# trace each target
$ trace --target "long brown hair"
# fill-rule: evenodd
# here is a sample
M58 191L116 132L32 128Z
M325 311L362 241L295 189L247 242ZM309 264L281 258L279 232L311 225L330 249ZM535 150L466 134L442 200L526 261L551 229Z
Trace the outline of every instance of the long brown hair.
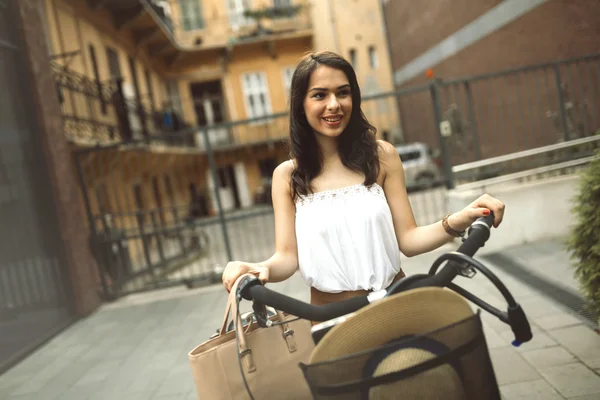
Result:
M376 182L379 172L379 158L376 137L376 128L370 124L361 109L361 95L355 72L351 64L338 54L328 51L307 54L298 64L293 74L291 85L290 108L290 139L291 157L296 159L296 165L291 177L292 194L294 199L312 193L311 182L322 171L323 157L317 142L315 133L308 122L304 110L304 100L307 93L311 75L320 64L340 70L345 73L350 85L352 101L352 111L348 125L339 137L338 150L342 162L348 169L363 173L365 177L364 184L370 186Z

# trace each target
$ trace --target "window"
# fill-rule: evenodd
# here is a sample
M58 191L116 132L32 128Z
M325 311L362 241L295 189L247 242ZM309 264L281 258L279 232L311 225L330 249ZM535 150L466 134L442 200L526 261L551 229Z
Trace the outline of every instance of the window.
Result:
M101 111L103 115L107 115L107 108L104 99L101 95L102 91L102 86L100 82L100 78L95 49L93 45L89 44L88 48L89 50L90 58L94 75L94 78L99 96L100 101Z
M143 213L144 207L142 188L140 183L135 183L132 185L136 208L136 217L138 224L139 229L143 229L145 222L145 214Z
M376 51L374 46L369 46L368 50L370 66L372 69L376 69L378 66L378 61Z
M229 21L232 28L236 30L241 26L248 24L248 23L252 21L244 16L244 12L250 8L249 0L228 0L229 16Z
M242 84L248 118L256 118L269 115L272 113L268 92L268 88L266 76L264 72L255 72L242 75Z
M139 106L141 106L141 98L139 81L137 72L137 68L135 60L133 57L129 56L128 59L131 77L133 82L134 90L135 94L135 98L138 103Z
M273 0L273 7L276 8L288 8L292 6L292 0Z
M288 102L290 98L290 94L292 78L295 68L296 67L285 67L283 71L283 76L284 88L286 95Z
M164 175L164 183L166 192L170 202L170 205L175 205L176 203L175 195L172 182L170 176L168 175ZM177 214L177 210L178 209L174 208L172 210L175 215Z
M121 71L119 57L117 50L106 46L106 52L108 63L109 70L110 72L111 78L119 78L122 76Z
M145 77L147 89L147 94L149 98L151 110L153 111L157 108L156 107L154 99L154 95L153 84L151 74L150 72L146 67L145 72Z
M357 69L357 61L356 50L354 49L350 49L349 52L349 60L350 62L354 68L355 69Z
M202 14L201 0L179 0L180 10L180 21L182 29L186 31L196 30L205 28L204 20Z
M277 159L271 158L266 158L268 159L259 160L259 166L261 177L267 179L272 178L273 174L274 171L277 165L276 160Z
M152 176L152 185L154 197L159 216L160 221L162 226L166 226L165 211L163 208L163 197L160 189L159 180L157 176Z
M421 157L421 155L420 151L416 150L417 151L399 151L399 155L401 159L401 161L406 162L406 161L417 160Z
M112 207L111 207L105 183L99 183L95 188L95 193L99 211L100 214L107 214L112 212Z

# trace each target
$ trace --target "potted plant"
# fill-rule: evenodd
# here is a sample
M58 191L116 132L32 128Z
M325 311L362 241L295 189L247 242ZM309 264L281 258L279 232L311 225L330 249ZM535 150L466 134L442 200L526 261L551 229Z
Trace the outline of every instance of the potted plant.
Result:
M570 229L570 233L567 239L567 246L573 265L575 277L579 282L584 295L589 304L590 311L594 312L596 317L600 316L600 152L596 152L596 156L583 172L574 198L572 211L575 222Z

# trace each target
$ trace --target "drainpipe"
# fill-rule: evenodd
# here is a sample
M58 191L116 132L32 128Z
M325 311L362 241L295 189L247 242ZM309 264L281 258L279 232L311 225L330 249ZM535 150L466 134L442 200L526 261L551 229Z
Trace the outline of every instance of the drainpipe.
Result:
M385 4L390 0L379 0L380 10L382 21L383 28L385 33L386 50L388 55L389 64L391 76L392 87L392 91L396 93L396 86L394 74L393 62L391 46L390 41L390 36L386 22L385 15L386 15ZM404 138L402 126L402 117L400 113L399 102L399 98L395 97L395 106L399 125L398 127L399 129L400 141L403 142ZM392 134L390 138L390 143L395 144L395 139Z
M340 52L339 39L338 35L336 22L335 17L335 15L333 11L333 5L332 0L328 0L328 5L330 16L330 22L331 22L333 38L334 38L335 49L334 51L339 54Z

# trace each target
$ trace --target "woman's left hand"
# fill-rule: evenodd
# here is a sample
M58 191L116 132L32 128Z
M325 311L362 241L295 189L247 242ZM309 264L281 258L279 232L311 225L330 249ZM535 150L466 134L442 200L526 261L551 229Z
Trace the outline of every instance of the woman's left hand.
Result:
M496 229L500 224L503 218L505 206L501 201L487 194L484 194L460 211L451 215L448 219L448 223L452 229L459 231L463 231L472 225L478 218L488 215L491 210L494 214L494 221L493 225Z

